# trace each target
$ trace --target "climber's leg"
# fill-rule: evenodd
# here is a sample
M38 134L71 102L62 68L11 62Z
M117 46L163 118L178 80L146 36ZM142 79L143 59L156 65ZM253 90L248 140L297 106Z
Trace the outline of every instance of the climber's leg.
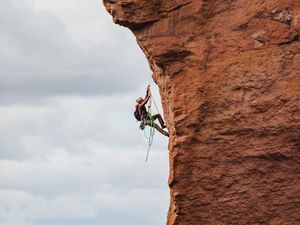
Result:
M166 126L163 119L160 114L157 114L152 116L153 120L154 120L158 119L162 129L166 128Z
M155 123L154 122L153 120L148 120L144 123L147 123L145 124L154 128L160 133L165 136L169 137L169 136L168 132L164 130Z

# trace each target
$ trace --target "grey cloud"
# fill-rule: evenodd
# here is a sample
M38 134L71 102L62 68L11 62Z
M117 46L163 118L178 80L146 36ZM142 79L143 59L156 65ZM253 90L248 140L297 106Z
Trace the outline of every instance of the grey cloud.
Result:
M0 225L77 225L81 224L114 225L120 224L129 225L159 225L165 222L168 200L167 178L168 164L167 139L156 134L150 155L150 162L145 163L147 140L139 130L132 113L136 97L144 94L144 89L149 77L148 66L142 53L137 47L132 34L128 31L112 24L111 19L104 10L99 0L2 0L0 11L0 200ZM29 7L29 2L35 3L38 7Z
M23 100L26 96L23 95L34 97L47 97L63 95L110 95L120 93L132 92L136 87L136 79L129 76L120 75L116 76L111 73L107 73L100 76L98 75L98 71L91 72L85 71L86 74L79 74L73 73L72 76L64 76L63 74L55 73L41 76L36 75L36 76L31 75L31 77L23 76L16 79L2 79L0 86L0 94L2 101L12 99L17 99L18 95Z
M64 23L56 17L46 12L34 12L33 10L16 7L10 0L2 0L5 7L1 7L0 20L0 30L2 38L1 46L2 54L0 66L9 72L13 71L22 72L27 69L39 68L43 64L49 65L53 66L52 62L58 63L61 59L69 57L74 52L70 52L74 47L70 41L71 38L67 32ZM2 75L6 75L3 72Z
M0 7L0 33L2 38L0 40L0 66L1 70L0 79L0 102L10 103L16 101L21 97L20 101L24 101L33 98L38 98L59 95L94 95L122 93L127 93L135 89L149 73L145 59L140 50L137 49L134 42L127 42L128 46L122 46L123 33L118 39L106 31L106 27L102 33L100 25L96 32L88 38L94 41L86 40L77 33L82 33L89 32L82 24L78 27L76 32L69 29L63 20L57 16L45 11L35 11L29 8L18 8L8 0L4 0L4 7ZM108 44L103 40L112 38L116 45L112 46L110 44L111 49L107 52ZM95 16L95 21L100 23L103 15L99 15ZM125 38L133 37L129 33ZM79 42L86 43L83 47ZM75 36L79 41L74 40ZM116 36L119 32L115 32ZM100 39L97 44L98 37Z

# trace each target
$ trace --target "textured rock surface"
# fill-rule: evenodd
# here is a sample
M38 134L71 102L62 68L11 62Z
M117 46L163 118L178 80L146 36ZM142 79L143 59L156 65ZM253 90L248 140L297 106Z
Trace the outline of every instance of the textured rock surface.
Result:
M300 224L300 52L300 1L292 0L104 0L104 4L113 17L115 22L131 29L137 38L137 42L144 52L154 73L154 78L160 89L165 117L171 133L169 146L170 156L170 172L169 183L171 191L171 199L167 225L234 224L252 224L293 225Z

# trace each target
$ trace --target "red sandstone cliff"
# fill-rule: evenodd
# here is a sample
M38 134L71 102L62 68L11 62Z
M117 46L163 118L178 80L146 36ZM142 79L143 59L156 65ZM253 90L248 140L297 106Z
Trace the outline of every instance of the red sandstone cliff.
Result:
M104 0L104 4L116 23L130 28L137 37L137 42L144 52L154 73L154 78L160 89L165 117L170 130L170 172L169 183L171 191L171 199L167 225L246 224L300 225L300 46L300 1L296 0Z

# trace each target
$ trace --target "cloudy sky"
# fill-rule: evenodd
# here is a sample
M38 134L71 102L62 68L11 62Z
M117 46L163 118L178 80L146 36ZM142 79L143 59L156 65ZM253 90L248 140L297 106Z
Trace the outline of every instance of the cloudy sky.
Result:
M132 34L127 30L114 24L102 5L101 0L0 0L0 225L165 225L169 196L167 184L168 166L167 139L156 135L148 163L145 163L147 140L139 130L132 113L136 97L143 95L150 73L148 65Z

